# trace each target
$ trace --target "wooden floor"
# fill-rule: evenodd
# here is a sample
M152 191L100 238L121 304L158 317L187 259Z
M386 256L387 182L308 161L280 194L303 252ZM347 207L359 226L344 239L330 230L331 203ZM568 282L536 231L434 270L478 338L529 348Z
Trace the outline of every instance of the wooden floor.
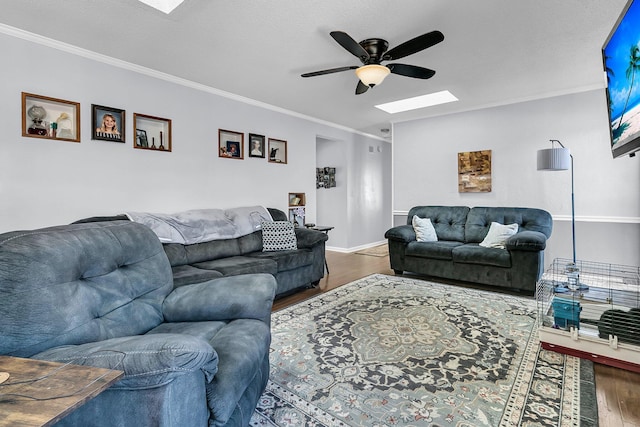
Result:
M600 427L640 427L640 374L630 372L602 365L595 364L596 388ZM327 261L330 272L321 281L318 287L302 291L274 301L274 310L280 309L313 296L374 273L393 274L389 266L389 258L355 254L349 254L327 251Z

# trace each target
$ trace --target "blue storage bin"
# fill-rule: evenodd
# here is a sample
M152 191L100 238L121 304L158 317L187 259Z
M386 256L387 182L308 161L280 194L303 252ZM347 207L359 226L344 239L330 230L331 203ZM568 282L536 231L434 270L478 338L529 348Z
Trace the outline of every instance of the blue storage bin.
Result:
M580 312L582 308L579 301L557 297L553 298L552 305L554 316L554 322L558 327L568 329L572 326L579 329L580 317Z

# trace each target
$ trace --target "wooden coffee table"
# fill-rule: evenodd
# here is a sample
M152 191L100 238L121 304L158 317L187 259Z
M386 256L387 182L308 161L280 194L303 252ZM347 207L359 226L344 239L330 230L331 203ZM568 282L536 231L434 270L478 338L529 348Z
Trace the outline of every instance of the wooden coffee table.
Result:
M0 427L50 426L106 389L123 376L122 371L37 360L5 356L0 356L0 372L9 372L10 378L0 385Z

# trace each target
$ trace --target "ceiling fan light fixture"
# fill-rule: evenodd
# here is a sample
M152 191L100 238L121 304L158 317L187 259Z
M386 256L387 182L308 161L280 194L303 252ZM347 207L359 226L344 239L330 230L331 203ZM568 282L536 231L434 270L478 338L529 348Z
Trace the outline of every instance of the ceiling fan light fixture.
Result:
M390 69L385 66L373 64L365 65L360 67L355 70L355 73L362 83L370 87L380 84L390 72Z

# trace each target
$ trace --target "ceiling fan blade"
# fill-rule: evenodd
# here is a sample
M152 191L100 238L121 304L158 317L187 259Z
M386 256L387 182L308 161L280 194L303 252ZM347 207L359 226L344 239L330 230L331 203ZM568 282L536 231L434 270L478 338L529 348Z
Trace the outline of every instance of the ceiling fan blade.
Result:
M434 76L436 72L433 70L417 66L412 65L400 64L387 64L387 66L391 71L391 73L409 77L424 79L428 79Z
M346 33L341 31L333 31L329 33L342 47L360 59L364 63L369 59L370 55L362 46Z
M301 77L310 77L322 75L339 72L350 70L353 70L359 68L358 66L344 66L346 67L341 67L330 69L323 70L312 72L302 74Z
M356 88L355 94L357 95L361 94L365 92L369 89L369 86L368 86L361 82L363 81L358 80L358 84Z
M445 36L439 31L433 31L417 37L401 44L390 50L384 55L383 60L393 60L402 58L413 54L423 50L443 41Z

